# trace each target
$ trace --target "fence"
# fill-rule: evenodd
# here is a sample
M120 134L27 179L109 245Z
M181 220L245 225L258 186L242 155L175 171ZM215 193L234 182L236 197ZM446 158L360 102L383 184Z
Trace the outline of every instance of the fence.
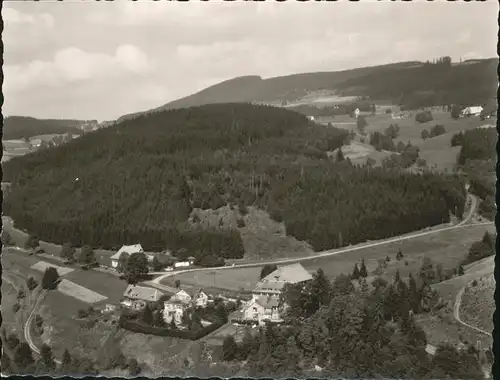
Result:
M216 330L225 324L222 320L211 324L197 331L176 330L169 328L164 328L146 325L142 323L136 321L120 318L119 323L120 327L130 331L139 333L148 334L159 336L168 336L186 339L191 340L197 340L203 337Z

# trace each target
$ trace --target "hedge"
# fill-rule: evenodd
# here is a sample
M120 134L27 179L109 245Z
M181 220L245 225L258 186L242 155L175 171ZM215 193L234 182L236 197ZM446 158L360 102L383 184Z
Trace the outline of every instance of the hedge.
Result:
M142 323L136 321L128 320L124 318L120 318L119 323L120 327L130 331L139 333L156 335L159 336L168 336L186 339L191 340L197 340L203 337L216 330L225 324L224 322L220 321L211 324L197 331L173 330L175 329L157 327L146 325Z

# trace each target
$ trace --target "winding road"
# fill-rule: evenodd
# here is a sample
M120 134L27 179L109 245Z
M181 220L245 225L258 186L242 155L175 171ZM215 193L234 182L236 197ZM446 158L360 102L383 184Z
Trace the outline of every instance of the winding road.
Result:
M261 261L242 264L236 264L231 266L227 266L207 268L196 268L174 271L166 273L164 272L154 272L150 274L159 275L148 283L154 286L162 283L163 279L184 273L203 271L210 271L230 269L258 267L268 264L284 264L302 262L327 257L334 256L340 254L359 250L388 244L400 241L413 239L419 237L431 235L460 228L465 228L469 226L488 225L494 224L490 222L468 224L474 215L477 207L477 198L469 193L470 204L469 211L466 217L459 223L455 225L422 232L412 233L405 235L380 241L359 244L353 247L323 251L314 255L302 257L283 259L268 261Z

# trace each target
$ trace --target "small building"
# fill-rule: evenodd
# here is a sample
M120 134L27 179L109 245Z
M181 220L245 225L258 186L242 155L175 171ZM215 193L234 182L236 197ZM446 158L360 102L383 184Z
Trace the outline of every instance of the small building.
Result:
M184 267L188 267L194 264L194 262L195 258L191 256L185 260L179 261L174 264L174 267L177 268Z
M467 107L461 111L461 114L464 116L480 116L481 112L483 111L483 107L481 106L470 106L472 107Z
M142 310L147 304L151 304L159 301L163 295L163 293L156 289L147 287L132 285L128 285L123 295L123 300L121 301L121 305L128 308L135 310Z
M43 141L39 138L34 138L30 140L30 143L33 148L39 148L41 146L42 142Z
M105 313L110 313L114 312L117 308L117 306L112 304L107 303L104 308L103 311Z
M315 121L315 117L313 116L307 116L307 119L311 121Z
M165 322L170 324L173 318L176 324L181 323L184 312L189 309L198 307L205 308L208 303L208 295L200 288L195 288L192 292L188 292L185 290L180 290L168 300L164 302L164 308L163 313Z
M117 268L118 266L119 260L122 254L126 253L130 255L137 252L144 252L143 248L142 248L141 244L136 244L134 245L125 245L121 247L119 251L112 256L111 257L111 262L112 268Z

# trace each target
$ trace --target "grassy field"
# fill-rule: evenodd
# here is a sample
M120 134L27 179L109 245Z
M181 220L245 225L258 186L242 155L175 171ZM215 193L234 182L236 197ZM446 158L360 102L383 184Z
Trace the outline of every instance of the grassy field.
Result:
M379 260L387 257L391 259L382 276L389 279L393 277L398 269L403 277L407 276L410 272L417 273L421 265L423 257L427 256L436 264L441 264L445 270L455 268L460 261L465 258L472 243L481 239L485 231L494 231L494 226L476 226L472 227L461 228L383 245L340 254L333 256L303 261L302 264L307 270L314 271L321 267L326 275L333 278L341 274L351 274L354 266L363 258L370 274L376 269ZM170 277L164 280L167 285L171 285L178 278L182 284L188 284L205 287L216 286L234 290L244 289L249 291L259 279L261 267L243 268L227 269L220 271L189 272ZM404 256L400 262L394 258L400 248Z
M89 304L93 304L107 300L107 297L100 294L92 291L73 282L63 279L59 284L57 288L59 292L77 299L81 301Z
M66 347L74 356L97 358L97 354L106 337L114 331L115 327L109 323L99 322L90 328L85 325L85 321L74 319L80 309L86 310L89 306L88 304L61 293L52 291L47 294L38 312L43 318L45 327L42 336L38 336L35 342L39 345L42 341L51 345L56 357L60 358Z
M471 325L487 331L493 331L493 314L495 310L494 292L495 290L495 280L492 273L491 275L478 279L476 285L472 284L466 288L462 298L462 302L460 312L460 316L463 321Z
M127 286L126 280L121 280L117 277L113 275L101 272L90 270L86 271L80 270L68 274L65 278L92 291L103 295L109 298L104 302L118 304Z

